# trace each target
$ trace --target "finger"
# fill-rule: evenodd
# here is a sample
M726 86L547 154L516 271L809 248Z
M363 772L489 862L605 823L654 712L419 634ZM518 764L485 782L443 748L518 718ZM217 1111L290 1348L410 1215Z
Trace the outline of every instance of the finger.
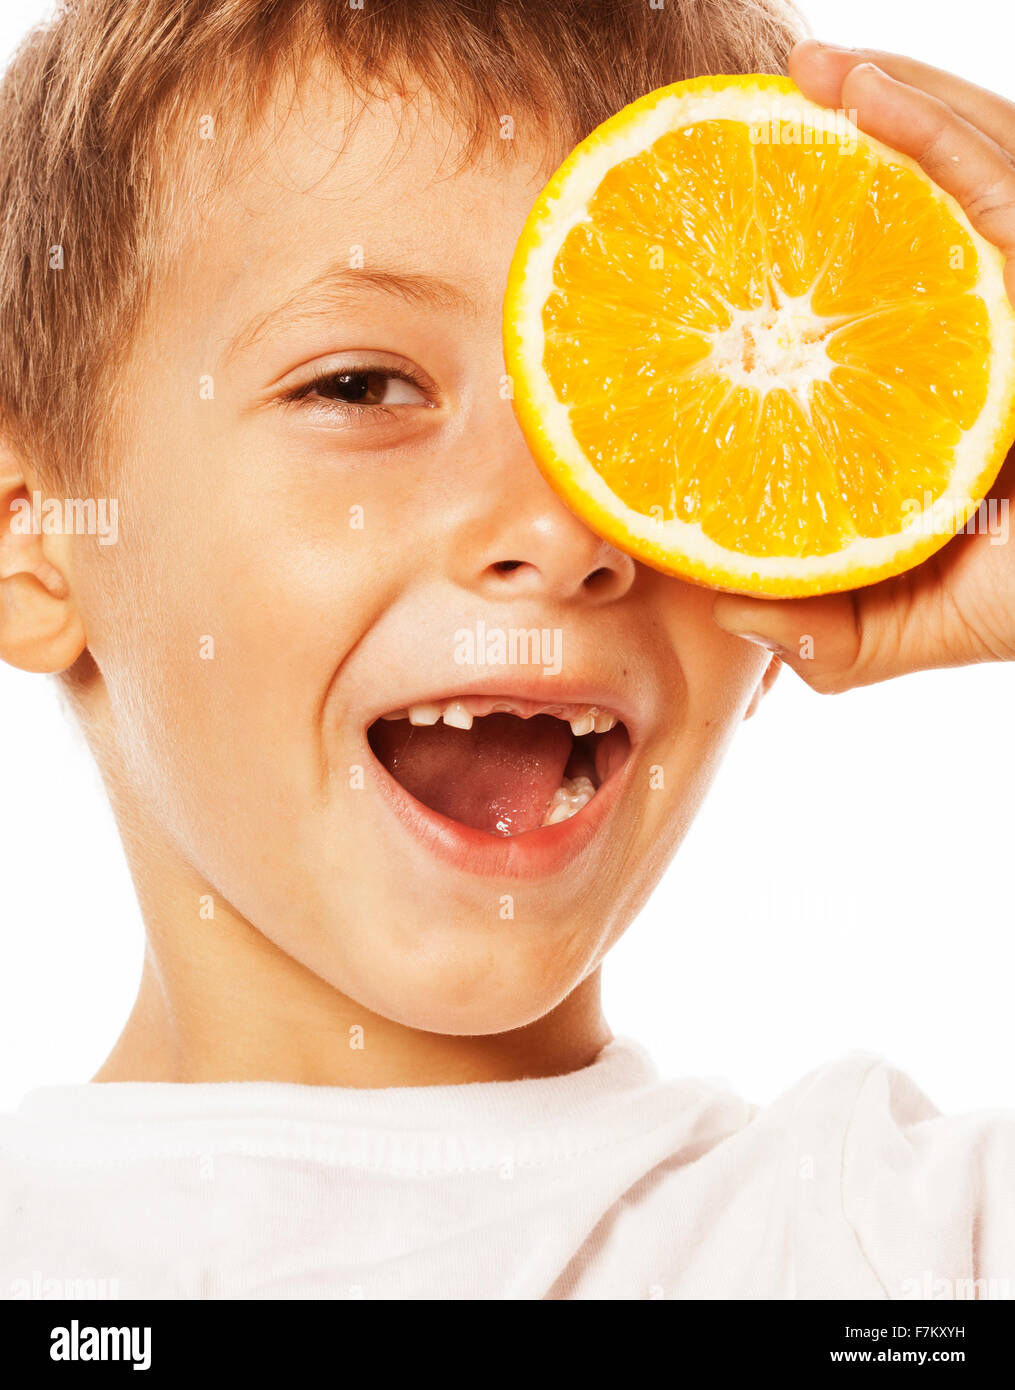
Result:
M719 594L713 606L713 619L725 631L768 648L815 689L830 692L864 682L859 667L861 643L855 605L851 594L824 596L812 599L786 600L766 600L731 594Z
M823 693L839 692L919 671L1010 658L1011 641L990 642L963 620L954 622L954 601L943 585L943 567L947 562L944 550L899 576L846 593L799 600L766 600L731 594L719 594L713 605L713 619L727 632L765 646L795 670L812 688ZM955 538L946 550L973 538L964 536Z
M843 84L841 96L845 108L856 111L856 123L869 134L914 159L933 181L959 201L974 228L1009 256L1015 255L1015 165L988 136L977 130L941 100L898 81L868 63L851 69Z
M797 44L790 54L789 67L792 78L807 96L825 106L839 108L843 82L850 71L862 63L871 62L890 76L943 101L958 115L981 130L1009 153L1015 155L1015 103L957 76L905 56L875 50L841 48L806 39Z

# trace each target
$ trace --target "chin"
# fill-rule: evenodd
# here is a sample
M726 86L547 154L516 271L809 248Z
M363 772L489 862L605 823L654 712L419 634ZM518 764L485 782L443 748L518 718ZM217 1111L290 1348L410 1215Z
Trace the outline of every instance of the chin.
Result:
M461 916L439 928L419 922L417 947L406 953L404 932L413 933L412 919L390 904L383 916L401 921L397 939L386 941L382 949L375 936L363 944L363 969L352 978L348 969L332 972L329 982L366 1009L404 1027L449 1036L487 1036L523 1028L546 1016L570 994L592 965L593 943L601 941L601 932L590 926L587 950L579 950L574 923L562 943L558 922L530 923L526 943L511 935L513 922L502 922L499 938L491 939L486 918Z

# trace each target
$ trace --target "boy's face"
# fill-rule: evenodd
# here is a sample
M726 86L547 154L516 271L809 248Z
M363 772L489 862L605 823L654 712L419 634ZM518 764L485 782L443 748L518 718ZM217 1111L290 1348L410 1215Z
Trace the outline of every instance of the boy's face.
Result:
M241 920L358 1004L408 1026L450 1034L500 1032L542 1017L589 976L640 905L690 821L724 746L760 682L765 656L713 626L712 594L640 567L593 536L557 499L533 464L506 397L499 316L508 263L527 212L547 173L548 149L524 134L537 124L520 118L512 151L488 153L456 172L457 132L434 111L379 101L362 113L334 158L344 108L323 86L307 91L271 146L236 167L234 185L153 299L126 377L123 458L116 460L120 545L77 554L74 580L100 679L88 692L130 849L140 879L197 921L203 893L215 896L216 924ZM382 719L383 715L459 698L473 714L502 702L508 709L463 729ZM566 775L600 785L574 817L541 829L548 801ZM575 737L589 705L622 721L613 731ZM539 647L516 645L535 628Z

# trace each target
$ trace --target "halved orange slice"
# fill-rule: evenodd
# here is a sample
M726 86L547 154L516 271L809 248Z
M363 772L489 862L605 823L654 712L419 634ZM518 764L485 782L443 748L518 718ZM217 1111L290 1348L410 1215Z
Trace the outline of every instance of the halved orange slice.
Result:
M772 595L804 595L852 588L900 572L930 555L968 522L993 481L1015 432L1015 314L1004 290L1002 254L974 231L960 207L909 159L860 132L844 116L809 102L787 78L702 77L659 90L623 109L574 150L536 202L514 254L505 303L505 349L518 418L540 468L569 505L600 535L658 569L723 589Z

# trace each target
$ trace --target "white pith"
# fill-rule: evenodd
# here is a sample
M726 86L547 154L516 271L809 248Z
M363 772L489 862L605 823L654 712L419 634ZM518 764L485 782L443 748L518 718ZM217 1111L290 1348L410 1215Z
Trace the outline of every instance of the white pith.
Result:
M694 122L716 119L742 121L756 132L777 121L792 121L815 143L833 144L846 138L874 151L884 162L921 173L916 162L858 131L842 114L816 106L797 93L775 91L759 85L667 95L626 121L591 137L566 164L539 201L511 308L514 346L532 414L554 460L555 471L574 493L589 500L588 519L616 518L619 542L645 557L680 556L698 573L713 571L750 589L766 580L822 583L839 574L884 568L903 558L930 536L946 536L962 528L980 497L976 484L994 451L1015 385L1015 316L1005 290L1003 255L974 230L956 199L934 185L930 190L970 237L978 256L977 280L966 293L979 295L989 308L991 341L987 395L979 416L958 442L950 484L944 494L921 509L913 506L900 530L886 537L858 537L834 553L803 556L757 556L726 548L709 537L698 522L654 517L635 511L614 492L586 458L570 427L570 408L558 399L542 366L545 344L542 310L554 288L553 265L567 236L586 216L587 206L606 173L624 160L639 155L667 133ZM827 375L825 351L819 340L809 341L808 305L790 300L771 323L743 320L715 339L722 371L731 379L764 391L778 381L805 401L811 383ZM752 333L758 353L753 373L744 368L744 327Z
M712 336L709 364L735 385L747 386L763 394L775 388L787 389L805 411L808 407L808 392L814 382L828 379L835 364L828 355L825 345L827 335L836 322L813 313L808 294L794 298L786 297L780 305L765 305L749 310L730 309L731 326Z

